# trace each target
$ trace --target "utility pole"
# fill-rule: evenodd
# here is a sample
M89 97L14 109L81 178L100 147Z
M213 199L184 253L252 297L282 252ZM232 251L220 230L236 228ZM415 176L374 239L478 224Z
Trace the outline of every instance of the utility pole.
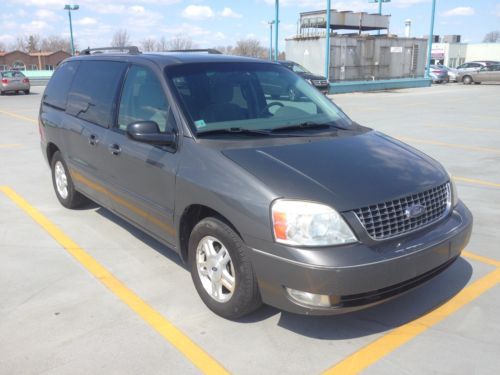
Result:
M331 51L330 36L331 13L331 0L327 0L326 13L326 40L325 61L325 76L328 81L330 80L330 55ZM332 74L332 78L333 80L333 76Z
M430 77L430 67L432 51L432 47L434 36L434 28L435 10L436 0L432 0L432 7L431 18L430 29L428 45L427 56L426 72L425 77L428 78Z
M269 60L272 60L273 58L272 51L272 47L273 29L273 24L275 23L274 19L273 21L268 21L268 23L270 27L270 37L269 54Z

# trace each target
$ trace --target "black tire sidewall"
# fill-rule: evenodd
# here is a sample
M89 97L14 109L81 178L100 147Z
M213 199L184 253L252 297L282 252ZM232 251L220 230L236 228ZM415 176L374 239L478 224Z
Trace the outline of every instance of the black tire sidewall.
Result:
M214 217L210 217L202 220L194 227L189 240L189 264L193 281L199 295L208 308L217 314L228 319L236 319L250 313L258 308L261 303L258 287L251 263L248 258L244 244L236 232L224 222ZM217 302L207 293L203 286L198 273L196 262L196 254L198 243L206 236L211 236L216 238L225 246L231 257L235 273L235 290L230 300L224 303Z

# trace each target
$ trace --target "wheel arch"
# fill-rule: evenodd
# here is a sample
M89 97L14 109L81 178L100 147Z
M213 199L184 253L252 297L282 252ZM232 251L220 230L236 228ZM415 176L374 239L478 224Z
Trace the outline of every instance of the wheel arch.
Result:
M54 143L50 142L49 142L46 147L46 152L47 160L50 166L52 159L53 155L58 151L60 151L59 149Z
M237 233L240 238L242 238L240 233L230 220L216 210L203 204L192 204L184 209L179 221L179 242L181 259L186 263L188 263L188 247L190 234L197 223L208 217L214 217L222 221L233 229Z

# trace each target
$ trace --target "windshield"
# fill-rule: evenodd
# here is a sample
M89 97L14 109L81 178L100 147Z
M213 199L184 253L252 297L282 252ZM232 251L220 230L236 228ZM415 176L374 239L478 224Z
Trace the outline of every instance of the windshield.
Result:
M270 131L274 129L307 123L326 124L333 124L338 127L348 128L351 124L351 120L336 106L315 88L286 68L276 64L266 63L219 63L189 64L166 67L166 74L187 116L191 121L192 129L198 134L226 129L265 130Z
M300 73L310 73L307 69L302 66L298 64L294 63L292 66L292 70L295 72Z

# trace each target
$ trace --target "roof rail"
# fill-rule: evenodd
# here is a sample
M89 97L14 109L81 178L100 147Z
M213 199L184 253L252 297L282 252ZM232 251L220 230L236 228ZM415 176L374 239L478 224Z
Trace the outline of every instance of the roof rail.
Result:
M90 55L93 53L103 53L103 51L113 51L126 52L129 54L134 55L141 54L137 46L124 46L122 47L108 47L94 48L90 48L90 47L81 51L81 55Z
M179 49L177 50L169 50L166 52L192 52L197 53L204 52L210 54L222 54L222 52L221 52L216 49Z

